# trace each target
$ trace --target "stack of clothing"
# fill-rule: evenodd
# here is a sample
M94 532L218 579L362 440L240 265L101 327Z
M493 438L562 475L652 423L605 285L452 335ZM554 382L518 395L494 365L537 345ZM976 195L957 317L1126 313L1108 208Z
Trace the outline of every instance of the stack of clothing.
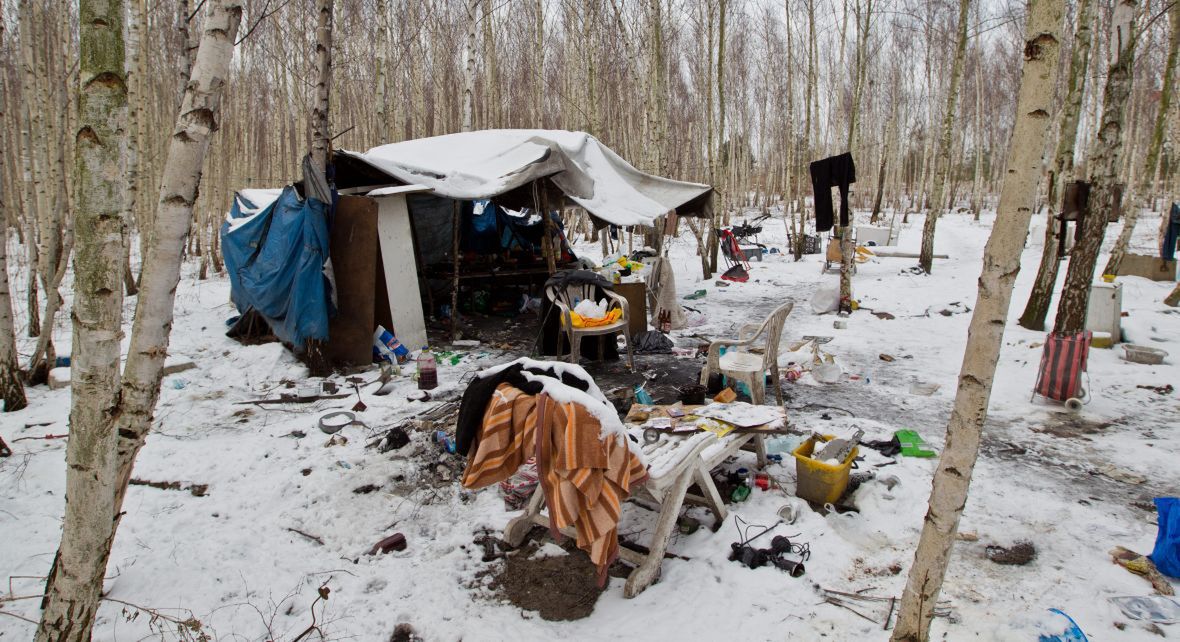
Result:
M622 431L614 410L582 368L565 364L551 364L523 359L508 366L481 373L465 392L458 420L457 439L460 452L467 452L468 462L462 480L464 488L478 489L509 479L531 456L536 458L540 484L549 509L551 532L558 538L558 528L574 527L578 547L587 552L598 569L600 583L605 581L606 570L618 555L617 527L621 504L647 476L645 464ZM476 423L477 407L483 409Z

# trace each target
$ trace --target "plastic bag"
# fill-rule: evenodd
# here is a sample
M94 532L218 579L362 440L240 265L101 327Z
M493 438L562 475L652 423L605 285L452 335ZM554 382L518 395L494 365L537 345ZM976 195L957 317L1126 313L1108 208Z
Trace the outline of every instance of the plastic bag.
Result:
M839 307L840 297L838 288L821 288L816 291L811 300L811 306L815 314L824 314L837 311Z
M1157 538L1153 552L1148 556L1162 574L1175 578L1180 578L1180 498L1172 497L1158 497L1153 500L1157 510L1158 520L1158 529Z

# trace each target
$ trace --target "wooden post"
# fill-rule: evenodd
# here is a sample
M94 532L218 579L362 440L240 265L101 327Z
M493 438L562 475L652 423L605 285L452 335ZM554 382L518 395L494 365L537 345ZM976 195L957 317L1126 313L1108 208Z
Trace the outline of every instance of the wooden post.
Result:
M453 341L459 338L459 326L458 301L460 281L460 236L461 214L461 201L455 200L453 204L453 220L452 241L453 265L451 307L451 336Z
M534 181L534 202L543 219L544 232L542 239L542 251L547 263L548 273L552 276L556 271L556 256L557 250L554 246L555 227L549 212L547 193L543 186Z

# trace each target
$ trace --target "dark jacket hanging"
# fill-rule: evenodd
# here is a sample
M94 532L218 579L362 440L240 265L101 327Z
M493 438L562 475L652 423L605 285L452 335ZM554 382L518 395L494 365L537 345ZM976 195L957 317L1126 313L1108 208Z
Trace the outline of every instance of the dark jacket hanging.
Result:
M856 182L854 160L849 152L810 163L810 171L814 194L816 225L817 232L823 232L832 228L834 221L834 213L830 187L838 187L840 191L840 226L847 226L849 221L848 195L849 185Z

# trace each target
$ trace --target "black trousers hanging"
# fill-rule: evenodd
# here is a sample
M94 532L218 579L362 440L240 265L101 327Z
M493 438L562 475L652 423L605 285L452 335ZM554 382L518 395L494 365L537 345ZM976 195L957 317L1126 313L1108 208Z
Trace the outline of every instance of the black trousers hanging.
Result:
M845 153L810 163L810 172L814 194L816 225L817 232L829 231L834 225L834 213L831 192L831 187L838 187L840 191L840 226L847 226L849 221L848 195L849 185L856 182L854 161L850 153Z

